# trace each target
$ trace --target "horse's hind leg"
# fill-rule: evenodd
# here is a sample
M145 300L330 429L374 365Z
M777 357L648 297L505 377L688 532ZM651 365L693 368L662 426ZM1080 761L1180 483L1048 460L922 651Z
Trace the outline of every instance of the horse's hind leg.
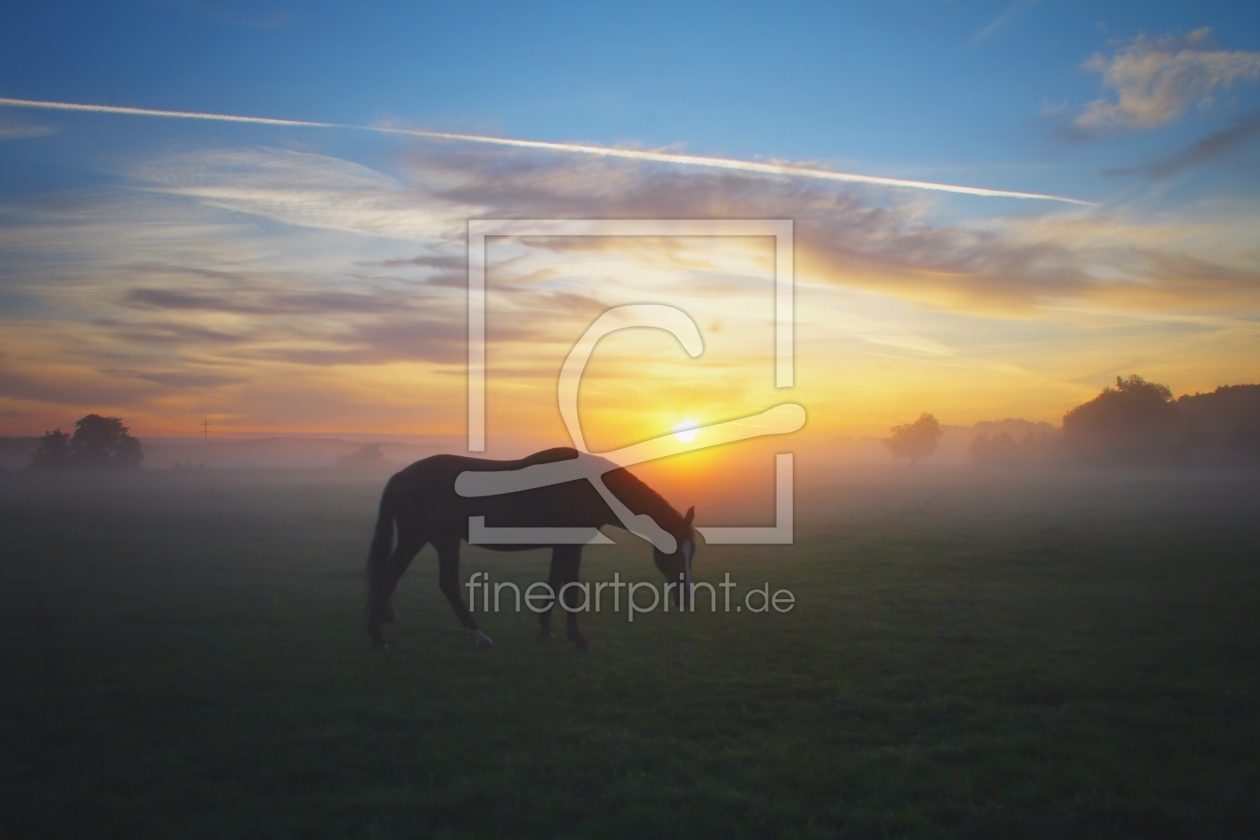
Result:
M449 602L457 618L466 630L473 635L479 647L489 647L492 643L489 637L479 629L463 599L460 585L459 566L459 538L452 540L435 540L434 544L438 552L439 560L439 587Z
M381 573L380 580L373 582L373 596L371 604L368 630L374 648L385 648L381 630L382 624L392 623L394 616L392 604L392 595L397 584L414 558L425 544L425 539L408 534L400 536L400 541L387 560Z

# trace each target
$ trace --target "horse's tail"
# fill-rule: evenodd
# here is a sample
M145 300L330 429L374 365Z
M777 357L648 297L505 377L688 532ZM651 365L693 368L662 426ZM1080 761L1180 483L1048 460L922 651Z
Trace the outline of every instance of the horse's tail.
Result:
M382 605L376 604L381 595L380 589L386 572L387 563L392 551L395 527L397 487L399 475L395 474L388 481L383 492L379 506L379 512L367 561L368 597L368 607L369 615L373 615ZM379 617L387 620L387 616Z

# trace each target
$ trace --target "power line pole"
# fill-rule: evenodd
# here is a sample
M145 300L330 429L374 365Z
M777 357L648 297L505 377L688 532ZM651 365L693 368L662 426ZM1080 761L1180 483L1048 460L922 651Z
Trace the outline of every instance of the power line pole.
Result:
M208 446L208 418L203 417L203 448Z

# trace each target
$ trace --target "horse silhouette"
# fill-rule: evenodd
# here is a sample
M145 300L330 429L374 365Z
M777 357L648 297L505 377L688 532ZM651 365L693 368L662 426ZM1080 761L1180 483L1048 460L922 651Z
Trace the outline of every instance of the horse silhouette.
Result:
M581 454L571 447L543 450L523 459L502 461L443 454L415 462L389 478L384 490L368 560L368 630L374 648L385 647L380 627L393 621L392 592L416 555L426 544L433 543L439 558L439 586L460 622L482 648L492 644L471 615L460 590L459 542L469 540L469 517L483 516L489 526L500 527L598 528L605 525L625 526L589 481L582 479L491 496L465 497L455 492L456 479L464 472L509 471L578 458ZM671 555L653 547L654 562L668 581L680 581L690 574L690 558L694 550L693 507L682 516L651 488L626 470L605 461L604 485L631 513L650 516L677 543ZM552 593L560 592L565 584L579 580L582 544L486 545L498 551L515 551L546 547L553 549L548 583ZM581 651L589 646L578 629L575 587L563 593L567 610L567 635ZM540 639L551 639L550 624L554 597L541 603ZM673 592L680 607L689 600L681 584Z

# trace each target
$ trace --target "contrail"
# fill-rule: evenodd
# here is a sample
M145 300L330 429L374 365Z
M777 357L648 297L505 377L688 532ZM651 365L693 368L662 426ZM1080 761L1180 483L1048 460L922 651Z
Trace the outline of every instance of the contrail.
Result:
M914 180L891 178L734 159L646 151L580 144L551 142L396 128L194 112L0 98L0 107L10 107L255 124L277 126L355 130L442 140L485 144L637 160L660 163L705 167L783 176L938 191L977 196L1044 200L1091 206L1092 202L1054 195L992 189Z

